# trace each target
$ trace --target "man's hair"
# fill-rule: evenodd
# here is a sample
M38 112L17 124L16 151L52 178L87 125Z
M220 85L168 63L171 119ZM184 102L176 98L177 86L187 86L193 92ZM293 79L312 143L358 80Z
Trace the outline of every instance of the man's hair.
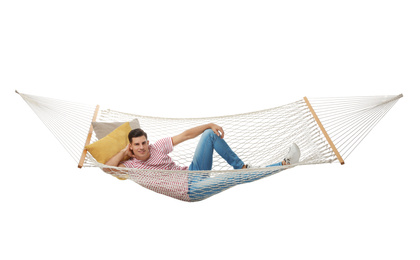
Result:
M146 136L145 137L147 141L147 133L142 130L143 129L137 128L132 130L129 133L128 138L130 143L132 143L132 139L136 137Z

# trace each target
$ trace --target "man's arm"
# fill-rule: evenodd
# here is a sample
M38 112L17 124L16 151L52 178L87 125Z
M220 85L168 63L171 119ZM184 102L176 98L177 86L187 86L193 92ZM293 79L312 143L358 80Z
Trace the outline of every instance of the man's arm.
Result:
M199 126L187 130L180 134L176 136L172 137L173 144L174 146L179 144L187 140L192 139L198 136L208 129L212 129L214 133L222 138L224 138L224 132L221 126L211 123L203 125Z
M132 157L133 155L129 148L129 145L126 146L126 147L116 154L110 159L105 163L105 165L112 166L124 167L123 163L122 165L121 162L127 156L128 156Z

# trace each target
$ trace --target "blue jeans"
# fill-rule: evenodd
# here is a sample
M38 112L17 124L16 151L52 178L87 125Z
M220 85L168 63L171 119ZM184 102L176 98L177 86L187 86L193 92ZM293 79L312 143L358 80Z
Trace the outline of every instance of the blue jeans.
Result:
M251 182L267 176L279 171L278 169L274 171L266 171L260 174L250 173L245 172L243 173L231 172L210 178L209 176L201 173L199 174L189 174L188 179L190 201L199 201L225 190L238 184ZM215 151L230 165L235 169L241 169L245 163L235 154L225 141L215 134L211 129L207 129L202 135L195 152L192 163L189 167L189 171L209 171L212 169L213 159L213 152ZM266 167L277 166L282 166L281 162Z
M213 154L214 150L230 165L235 169L241 169L244 164L240 158L234 153L225 141L225 140L216 135L210 128L204 131L198 144L191 164L188 170L195 171L211 170L213 162Z

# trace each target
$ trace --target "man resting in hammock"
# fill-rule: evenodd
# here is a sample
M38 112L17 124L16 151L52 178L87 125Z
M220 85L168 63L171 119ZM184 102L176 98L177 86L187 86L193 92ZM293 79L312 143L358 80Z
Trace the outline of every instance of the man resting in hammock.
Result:
M128 134L129 143L125 148L111 158L105 165L113 166L153 170L169 170L210 171L212 168L214 150L230 165L235 169L242 169L251 168L251 166L245 164L232 150L225 141L223 128L215 124L211 123L189 129L178 135L161 139L154 144L149 144L146 133L140 128L134 129ZM230 176L223 176L223 178L211 178L202 174L197 175L193 174L188 174L188 194L191 202L204 199L237 184L256 180L273 173L269 171L261 174L245 173L235 173ZM201 136L191 163L189 167L176 165L172 158L168 155L176 145L199 136ZM287 155L282 162L267 166L268 167L294 164L298 162L300 157L300 152L299 148L296 144L292 144ZM130 159L123 161L128 156ZM234 183L229 186L229 182ZM224 182L222 186L220 182Z

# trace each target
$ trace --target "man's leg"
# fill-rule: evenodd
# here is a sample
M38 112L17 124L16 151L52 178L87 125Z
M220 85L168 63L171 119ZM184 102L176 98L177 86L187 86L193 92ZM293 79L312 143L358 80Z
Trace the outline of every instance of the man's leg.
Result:
M197 201L205 198L212 194L220 192L221 190L210 188L212 185L207 184L204 193L203 190L203 181L210 180L210 183L214 183L208 175L198 171L208 171L212 170L213 158L213 154L214 150L230 165L235 169L240 169L245 165L231 149L223 139L218 136L210 129L209 130L204 131L196 148L192 163L189 167L189 171L196 171L196 173L191 172L188 174L189 194L191 201Z
M212 178L199 178L189 177L189 196L191 201L197 201L205 199L211 196L221 192L229 188L239 184L251 182L269 176L282 170L277 168L270 170L269 168L278 166L287 165L291 162L294 164L298 162L300 157L300 149L296 144L292 144L287 155L286 156L284 161L270 165L269 165L263 170L258 171L258 168L254 171L236 172L233 171L228 173L219 175Z
M189 197L191 202L199 201L205 199L221 192L237 185L252 182L258 180L276 173L282 170L275 168L272 170L269 169L273 167L268 167L263 170L258 171L258 168L251 172L247 171L242 172L230 171L216 176L211 178L205 178L200 181L196 182L189 182Z
M210 129L204 131L197 146L193 159L189 169L193 171L202 170L211 170L213 161L213 152L214 150L230 165L235 169L241 169L244 165L243 161L235 154L225 141L218 136Z

